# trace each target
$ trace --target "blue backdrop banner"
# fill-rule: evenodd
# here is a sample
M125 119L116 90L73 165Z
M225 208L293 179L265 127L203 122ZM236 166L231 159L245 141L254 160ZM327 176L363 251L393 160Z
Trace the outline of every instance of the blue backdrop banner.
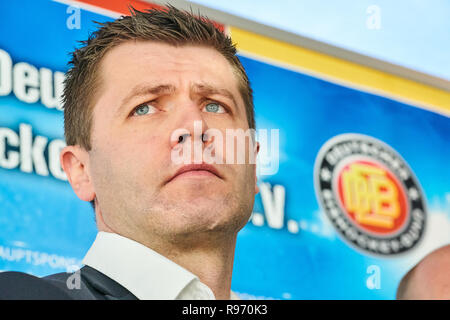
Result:
M393 299L400 279L411 267L432 250L450 242L450 118L381 96L350 88L246 56L239 55L253 86L258 139L267 141L260 152L259 167L259 189L251 219L238 236L232 287L243 299ZM1 3L0 38L0 269L26 272L40 276L61 272L69 272L81 266L81 261L94 239L97 231L91 206L75 196L59 163L59 152L65 145L63 134L63 115L59 99L70 52L96 28L93 21L111 21L111 18L56 2L41 0Z

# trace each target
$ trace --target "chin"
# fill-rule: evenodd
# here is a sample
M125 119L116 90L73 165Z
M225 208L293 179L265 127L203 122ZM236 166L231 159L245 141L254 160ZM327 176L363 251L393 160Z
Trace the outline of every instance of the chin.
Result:
M232 207L217 206L217 202L204 201L198 200L200 201L193 201L185 206L183 212L179 213L178 227L184 231L181 233L191 233L195 234L202 233L222 232L230 234L237 233L248 221L250 214L244 214Z
M247 224L253 208L253 198L237 191L230 192L229 188L222 190L221 185L215 185L201 190L191 187L188 190L185 185L183 189L175 188L155 199L158 204L153 203L150 210L146 210L149 214L149 221L158 232L166 236L181 239L195 238L201 234L211 237L216 233L223 236L235 234Z

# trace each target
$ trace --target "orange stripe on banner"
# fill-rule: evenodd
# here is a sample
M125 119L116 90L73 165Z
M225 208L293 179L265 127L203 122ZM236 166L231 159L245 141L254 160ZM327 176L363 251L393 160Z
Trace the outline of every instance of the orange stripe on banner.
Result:
M140 11L147 9L162 9L163 6L146 2L135 0L126 0L128 1L120 0L76 0L79 2L95 6L122 14L127 15L130 13L128 7L131 6Z
M94 6L111 11L126 15L129 15L129 11L128 6L131 6L136 9L140 11L147 9L162 9L166 7L160 5L146 2L137 0L77 0L77 2L87 4ZM208 20L217 28L224 33L225 28L224 25L211 20Z

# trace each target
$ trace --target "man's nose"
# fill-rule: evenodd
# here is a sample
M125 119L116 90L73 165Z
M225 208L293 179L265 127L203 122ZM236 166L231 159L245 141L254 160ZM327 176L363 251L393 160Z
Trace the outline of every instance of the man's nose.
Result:
M204 114L197 105L191 103L183 107L177 112L175 124L170 139L170 143L172 148L180 144L188 143L201 144L205 147L208 146L211 142L206 132L209 128L207 123L204 118Z
M186 142L189 137L190 139L191 135L192 134L186 133L184 134L180 134L178 138L178 143L180 143L181 144ZM202 142L208 142L208 137L206 133L202 133L201 138Z

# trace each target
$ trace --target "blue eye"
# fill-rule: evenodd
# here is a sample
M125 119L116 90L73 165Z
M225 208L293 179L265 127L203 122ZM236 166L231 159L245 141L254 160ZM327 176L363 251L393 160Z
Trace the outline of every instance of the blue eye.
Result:
M145 115L150 113L154 113L155 111L154 112L155 107L154 107L149 104L143 104L139 106L135 109L135 110L133 114L134 115L140 116Z
M205 107L205 108L207 112L220 113L224 113L226 112L224 107L217 103L208 103Z

